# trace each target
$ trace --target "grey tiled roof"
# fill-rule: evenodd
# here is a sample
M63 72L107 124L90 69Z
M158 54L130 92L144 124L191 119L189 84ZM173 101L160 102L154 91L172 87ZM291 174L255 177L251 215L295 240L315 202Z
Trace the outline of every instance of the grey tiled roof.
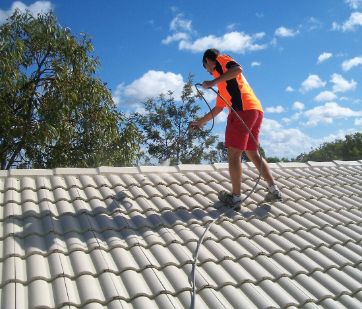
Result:
M345 161L271 164L272 171L283 193L284 203L277 202L270 207L260 204L265 194L265 184L263 180L239 211L224 215L226 209L217 202L217 191L231 188L226 164L204 165L182 165L174 167L157 167L35 170L20 170L0 171L0 240L1 308L189 308L191 299L191 286L190 279L193 257L198 241L210 221L222 215L220 220L211 227L199 252L196 276L196 308L362 308L362 161ZM242 189L246 191L252 188L257 178L256 169L245 163Z

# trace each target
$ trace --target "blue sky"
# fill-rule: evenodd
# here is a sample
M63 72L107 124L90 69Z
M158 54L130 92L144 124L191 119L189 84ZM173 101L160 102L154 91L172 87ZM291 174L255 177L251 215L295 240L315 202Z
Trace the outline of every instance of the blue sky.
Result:
M170 1L163 0L146 1L55 0L51 1L0 1L0 24L4 21L15 8L28 9L35 14L41 11L53 10L62 26L69 27L74 35L83 32L90 36L96 53L101 63L97 75L107 83L120 110L127 112L142 111L142 101L146 98L171 89L178 96L189 73L193 73L195 82L211 79L201 64L203 50L214 47L232 56L242 65L244 74L262 103L265 113L261 137L261 144L267 155L292 158L321 144L354 132L362 131L362 0L323 0L289 1L285 0L223 1ZM214 131L223 140L226 112L218 117ZM213 101L213 95L209 92L208 98Z

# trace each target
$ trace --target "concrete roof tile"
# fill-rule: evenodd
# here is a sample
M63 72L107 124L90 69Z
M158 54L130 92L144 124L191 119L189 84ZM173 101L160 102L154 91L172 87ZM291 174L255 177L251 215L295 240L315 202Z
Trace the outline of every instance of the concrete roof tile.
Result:
M189 164L180 164L182 165L178 165L178 170L181 172L193 171L191 172L199 171L212 171L214 170L214 166L212 165L207 165Z
M139 168L137 167L115 167L103 166L97 168L97 172L100 174L138 174L139 172Z
M1 304L12 305L17 281L17 303L27 307L35 305L57 308L67 305L77 308L86 306L115 307L123 306L128 307L146 306L150 308L189 307L191 286L189 281L193 256L199 239L211 221L221 216L218 222L211 227L199 252L196 276L197 290L196 304L212 308L218 304L231 307L247 306L247 308L292 307L312 308L317 305L346 306L362 302L361 282L362 248L361 234L362 162L337 162L280 163L272 165L272 171L283 193L284 201L266 207L261 204L266 193L266 183L261 181L252 195L242 206L239 212L229 211L218 202L217 192L231 188L226 165L121 168L103 167L96 169L65 169L7 172L0 179L0 270L3 274ZM252 164L244 164L243 190L252 190L258 175ZM49 297L29 299L40 290L49 292Z
M338 165L346 165L350 166L357 165L357 166L361 165L361 162L359 161L346 161L338 160L334 160L333 162Z
M325 308L329 308L333 309L338 308L342 305L346 308L353 309L359 309L361 305L361 301L360 301L354 296L344 294L334 300L335 299L327 299L320 302L320 305L324 307Z
M312 161L308 161L307 164L313 167L335 167L337 164L332 161L330 162L324 162Z
M175 166L141 166L140 165L139 170L141 173L171 173L179 171L177 170L179 169Z
M36 176L34 175L41 176L50 176L54 174L54 171L50 169L11 169L8 171L8 175L11 176Z

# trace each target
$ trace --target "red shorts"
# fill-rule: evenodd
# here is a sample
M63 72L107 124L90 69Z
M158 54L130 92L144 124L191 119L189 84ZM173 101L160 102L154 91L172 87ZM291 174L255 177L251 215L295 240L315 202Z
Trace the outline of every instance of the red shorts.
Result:
M258 149L259 137L259 133L263 117L263 112L256 110L248 110L244 111L238 111L238 114L242 119L248 127L255 138L256 143L250 133L244 125L238 118L233 111L228 115L226 128L225 135L225 146L226 148L230 147L235 148L242 150L250 150L254 151Z

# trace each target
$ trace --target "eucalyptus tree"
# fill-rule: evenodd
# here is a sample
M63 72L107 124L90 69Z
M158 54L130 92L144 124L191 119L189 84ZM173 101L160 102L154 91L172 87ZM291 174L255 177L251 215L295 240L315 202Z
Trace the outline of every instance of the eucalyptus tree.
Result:
M29 12L21 13L17 10L0 28L0 159L1 169L8 169L12 167L48 168L64 166L85 167L104 165L131 165L138 155L140 135L135 126L128 121L123 114L118 112L113 102L111 94L105 83L95 76L99 62L98 58L94 55L91 41L86 34L73 35L69 28L60 26L53 12L34 17Z
M144 102L145 113L135 113L135 121L143 133L144 138L143 143L145 147L145 157L148 162L156 161L161 162L169 159L170 164L200 163L209 159L212 147L216 141L216 136L214 136L207 130L201 130L193 131L189 130L189 123L199 117L201 107L198 96L193 90L192 76L190 75L182 90L181 96L181 100L176 100L174 93L170 91L166 94L161 94L155 98L150 98Z

